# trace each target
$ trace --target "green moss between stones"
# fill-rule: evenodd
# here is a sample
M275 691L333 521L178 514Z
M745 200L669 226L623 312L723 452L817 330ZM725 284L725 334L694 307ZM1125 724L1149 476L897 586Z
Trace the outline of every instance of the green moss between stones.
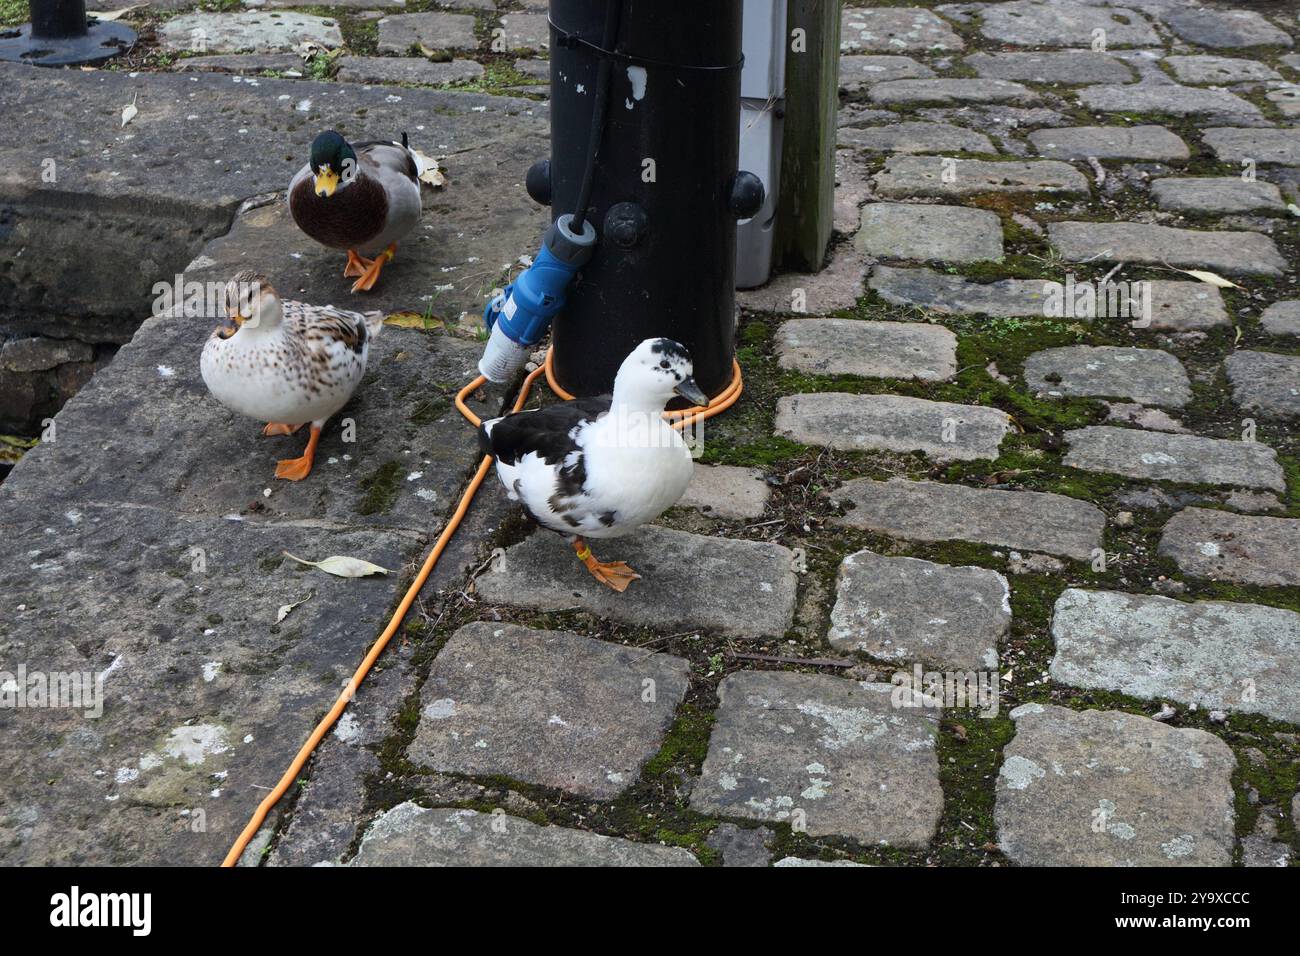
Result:
M401 464L395 461L389 461L379 467L373 474L362 480L361 486L365 493L357 509L358 514L367 515L386 513L390 510L400 488L401 476Z

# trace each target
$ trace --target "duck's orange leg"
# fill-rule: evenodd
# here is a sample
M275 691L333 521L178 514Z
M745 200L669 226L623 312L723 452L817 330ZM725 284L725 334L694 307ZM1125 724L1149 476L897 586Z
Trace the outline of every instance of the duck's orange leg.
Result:
M321 432L321 426L312 422L309 440L303 455L299 458L278 461L275 476L279 478L296 481L304 479L310 473L313 463L316 449Z
M352 248L347 251L348 260L343 275L346 277L358 277L363 276L368 268L372 265L372 261L361 256Z
M394 242L372 260L363 273L352 286L351 292L366 291L372 289L378 279L384 264L395 256L397 244Z
M262 431L263 436L278 436L291 435L303 427L302 424L294 424L276 423L272 422L267 424Z
M619 592L625 591L631 582L642 577L624 562L616 562L602 563L595 558L585 540L579 536L571 542L576 554L588 570L598 581Z

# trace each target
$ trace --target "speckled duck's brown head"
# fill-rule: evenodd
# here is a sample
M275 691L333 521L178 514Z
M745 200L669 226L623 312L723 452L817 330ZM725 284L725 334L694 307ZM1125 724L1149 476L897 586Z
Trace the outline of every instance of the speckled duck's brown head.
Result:
M282 317L282 309L280 297L265 275L249 270L243 270L230 279L223 290L222 303L224 319L216 334L223 338L230 338L241 330L269 331L279 325Z

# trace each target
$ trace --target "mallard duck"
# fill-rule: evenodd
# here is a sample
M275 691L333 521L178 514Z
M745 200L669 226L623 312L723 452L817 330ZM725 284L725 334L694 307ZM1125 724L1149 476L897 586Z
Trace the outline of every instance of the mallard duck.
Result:
M702 406L709 401L694 380L690 355L681 344L666 338L646 339L623 361L616 376L612 396L573 400L483 422L479 429L479 446L495 458L497 474L512 500L520 501L531 520L565 537L592 576L620 593L641 576L624 562L603 563L595 558L584 538L617 538L656 518L680 499L691 479L694 463L687 444L662 416L666 404L678 395Z
M263 435L290 435L310 422L310 436L303 456L277 462L275 477L298 481L309 475L323 424L347 403L364 377L370 340L381 330L383 316L380 312L359 313L282 299L264 275L244 270L233 277L223 291L225 318L205 344L200 363L202 376L212 395L228 409L267 423Z
M344 277L356 277L352 292L372 289L385 263L394 257L398 243L416 227L421 215L421 159L408 145L405 132L401 142L377 141L349 144L341 134L331 130L319 134L312 143L309 162L296 174L290 184L288 199L292 217L306 235L328 247L347 251Z

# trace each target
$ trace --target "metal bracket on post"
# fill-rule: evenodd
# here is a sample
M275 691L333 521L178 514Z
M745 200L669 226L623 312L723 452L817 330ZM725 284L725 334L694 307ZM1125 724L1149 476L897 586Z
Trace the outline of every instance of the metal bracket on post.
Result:
M42 66L97 65L130 50L136 41L136 33L127 26L113 22L88 19L84 0L30 0L31 23L14 28L0 28L0 61L22 62Z

